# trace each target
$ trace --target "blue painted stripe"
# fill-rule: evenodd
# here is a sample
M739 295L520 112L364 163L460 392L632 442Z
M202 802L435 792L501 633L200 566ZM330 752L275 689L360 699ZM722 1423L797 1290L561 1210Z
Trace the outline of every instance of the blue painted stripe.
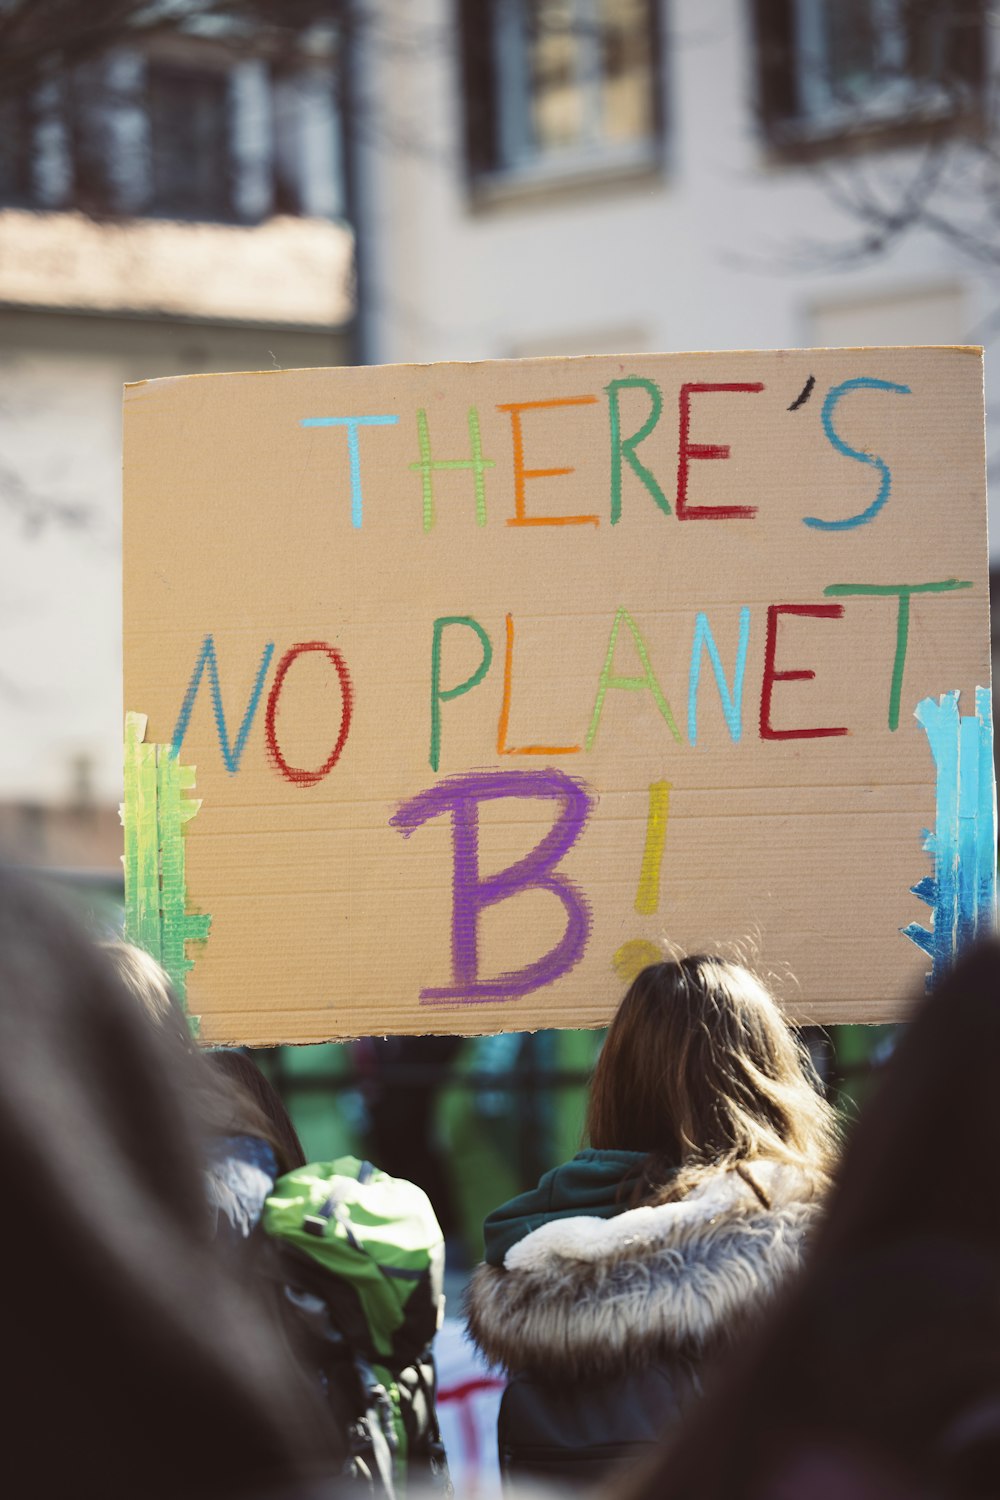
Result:
M989 688L976 687L976 715L980 725L980 761L977 858L978 886L975 899L979 920L977 935L984 936L995 930L997 918L997 800L994 770L994 730L992 714L992 695Z
M930 930L913 922L900 931L933 958L929 984L941 978L964 946L996 926L996 856L997 819L993 756L992 702L989 689L976 688L976 714L960 716L958 691L920 701L914 714L926 733L937 771L935 831L924 831L924 849L934 857L935 875L922 878L910 891L932 906L933 925Z

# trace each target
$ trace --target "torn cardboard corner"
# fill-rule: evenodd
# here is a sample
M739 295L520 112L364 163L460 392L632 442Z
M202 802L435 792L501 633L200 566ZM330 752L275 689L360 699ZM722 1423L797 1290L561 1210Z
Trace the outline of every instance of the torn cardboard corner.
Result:
M637 968L665 950L702 951L759 934L762 967L793 976L781 999L799 1021L879 1021L898 1017L922 984L927 957L900 932L922 916L914 862L924 830L939 826L940 776L915 707L990 682L981 354L965 349L870 349L641 356L208 376L151 383L125 393L125 702L148 713L150 745L131 715L126 867L135 928L188 984L205 1040L264 1044L390 1033L477 1032L606 1023ZM962 925L934 918L945 965L961 942ZM196 763L201 811L188 796Z

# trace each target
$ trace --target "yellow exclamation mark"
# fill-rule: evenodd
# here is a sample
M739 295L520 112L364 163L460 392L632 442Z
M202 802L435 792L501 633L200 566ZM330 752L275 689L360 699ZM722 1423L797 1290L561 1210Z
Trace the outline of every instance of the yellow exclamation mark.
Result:
M634 909L641 915L654 915L659 905L661 864L665 843L671 786L668 781L658 781L649 786L649 796L645 845Z
M634 907L637 913L646 916L655 914L659 907L661 867L668 821L671 784L665 780L650 784L645 843ZM646 939L633 939L625 942L615 952L612 962L613 970L623 982L629 983L648 965L662 961L664 955L658 945Z

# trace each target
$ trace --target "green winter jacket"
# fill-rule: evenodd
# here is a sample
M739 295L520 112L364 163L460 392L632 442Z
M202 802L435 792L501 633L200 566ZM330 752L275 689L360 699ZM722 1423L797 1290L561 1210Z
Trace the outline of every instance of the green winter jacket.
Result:
M486 1225L487 1261L473 1274L466 1301L469 1332L486 1360L509 1374L499 1413L498 1438L501 1468L511 1480L527 1477L568 1485L602 1483L614 1494L621 1466L650 1459L665 1430L681 1421L698 1396L703 1370L724 1347L745 1336L762 1309L798 1267L808 1234L821 1207L811 1178L794 1167L760 1161L744 1174L723 1165L705 1166L697 1182L680 1200L630 1203L645 1158L635 1153L590 1151L546 1176L536 1189L492 1214Z
M611 1218L631 1207L632 1194L647 1159L646 1153L615 1150L584 1150L568 1162L546 1173L535 1187L494 1210L484 1222L485 1259L487 1264L500 1267L510 1247L548 1221L583 1215L605 1219Z

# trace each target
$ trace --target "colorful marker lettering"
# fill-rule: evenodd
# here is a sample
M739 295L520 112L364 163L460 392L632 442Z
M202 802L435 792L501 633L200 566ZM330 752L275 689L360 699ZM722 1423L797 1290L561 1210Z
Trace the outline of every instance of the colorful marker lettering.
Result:
M730 735L734 743L739 743L742 731L742 697L750 627L750 608L745 606L740 611L739 635L732 693L730 693L721 659L706 614L700 610L696 616L689 675L688 718L688 737L692 746L697 745L697 703L703 648L707 649L719 691L724 715Z
M689 469L691 460L728 460L731 452L728 444L710 444L690 442L691 396L695 394L726 393L758 393L764 390L763 383L752 383L684 383L680 389L679 451L677 480L676 515L679 520L751 518L757 514L757 506L737 505L710 506L688 504Z
M635 623L624 608L619 608L614 619L605 660L601 672L593 711L584 743L587 751L592 748L602 714L606 692L610 688L638 691L646 689L650 691L662 716L676 741L680 743L681 737L671 710L652 668L645 643ZM620 628L623 622L628 626L643 668L643 675L638 677L625 677L613 673L614 656Z
M662 412L663 398L659 387L653 380L635 376L613 380L606 388L609 405L611 444L611 492L610 515L611 525L617 524L621 517L623 458L627 462L660 509L668 516L671 512L670 504L652 471L640 461L635 450L654 430ZM626 389L642 389L649 395L650 411L645 422L629 438L621 438L620 392Z
M839 520L826 520L815 517L804 517L804 524L814 528L826 530L846 530L868 523L876 517L888 499L891 489L891 470L882 458L869 452L851 447L833 428L833 414L840 400L851 391L861 389L891 392L898 394L911 394L911 388L894 382L868 377L856 377L831 388L824 401L822 412L822 424L825 435L837 452L858 462L875 468L880 475L877 496L866 509L853 516Z
M295 644L281 657L268 698L265 721L266 746L268 757L272 764L287 781L300 786L311 786L321 781L333 770L341 756L349 734L353 709L353 690L346 662L338 649L322 641ZM341 723L336 741L326 761L317 769L305 769L291 766L286 760L278 743L276 725L277 711L287 672L295 660L301 655L315 652L325 654L334 667L338 677L342 697Z
M461 1004L509 1001L551 984L571 970L583 957L591 925L590 909L582 893L557 867L579 838L595 802L587 788L554 768L544 770L462 774L440 782L403 804L389 822L407 837L429 820L449 813L453 840L453 897L451 943L452 984L421 990L422 1004ZM519 969L488 979L480 976L478 937L480 913L526 890L546 890L558 898L566 913L564 935L548 953ZM550 798L558 807L555 823L529 854L495 875L482 877L479 870L478 821L480 804L491 800Z
M361 529L363 518L363 506L358 429L364 426L390 426L398 423L398 416L390 414L322 417L300 419L300 424L303 428L344 427L347 431L351 501L352 527Z
M486 525L485 470L494 467L494 461L483 457L478 411L474 406L469 408L467 415L471 455L470 459L433 460L426 411L420 408L417 413L418 441L420 460L409 465L410 469L421 474L423 500L423 530L428 533L433 527L435 518L433 482L432 476L435 471L472 471L474 485L476 524L481 527Z
M589 394L573 397L498 405L498 410L509 414L511 419L514 466L515 515L506 521L509 526L539 526L591 524L595 526L599 525L599 516L592 515L529 516L526 511L525 496L526 480L569 475L576 471L572 466L536 469L526 469L524 461L524 442L522 424L522 412L597 404L598 396Z
M441 721L441 703L450 701L470 691L481 682L489 670L492 660L492 647L489 637L483 627L471 616L440 617L434 621L432 641L430 764L434 771L438 771L440 760ZM445 629L454 626L463 626L471 630L478 636L482 649L482 655L480 663L470 676L462 682L450 688L442 689L440 684L442 639Z
M660 882L661 864L665 845L670 802L671 783L663 780L651 784L649 788L646 836L638 886L634 906L639 915L654 915L658 908L660 899Z
M223 761L229 774L234 774L238 771L242 755L258 706L268 668L275 648L273 642L265 644L255 680L234 743L230 743L227 724L223 706L217 660L213 637L210 633L205 637L176 722L171 741L171 753L176 757L180 750L188 727L203 674L207 668L213 709Z
M501 755L539 755L552 756L576 753L581 749L580 745L549 746L545 745L529 745L517 748L507 746L507 735L509 723L514 643L514 625L513 618L509 613L506 617L506 644L503 695L498 725L497 742L497 753Z
M845 735L849 730L845 727L815 727L785 730L775 730L771 724L771 714L773 687L776 682L812 680L816 674L812 669L776 670L775 663L778 619L782 614L823 619L842 618L843 605L798 605L790 604L768 606L765 656L760 709L760 738L770 740L806 739Z
M898 600L895 651L888 706L888 728L894 732L898 729L901 697L907 650L910 612L910 598L914 594L950 592L972 587L972 582L949 579L913 585L832 584L824 589L824 595L838 597L867 596L895 596Z

